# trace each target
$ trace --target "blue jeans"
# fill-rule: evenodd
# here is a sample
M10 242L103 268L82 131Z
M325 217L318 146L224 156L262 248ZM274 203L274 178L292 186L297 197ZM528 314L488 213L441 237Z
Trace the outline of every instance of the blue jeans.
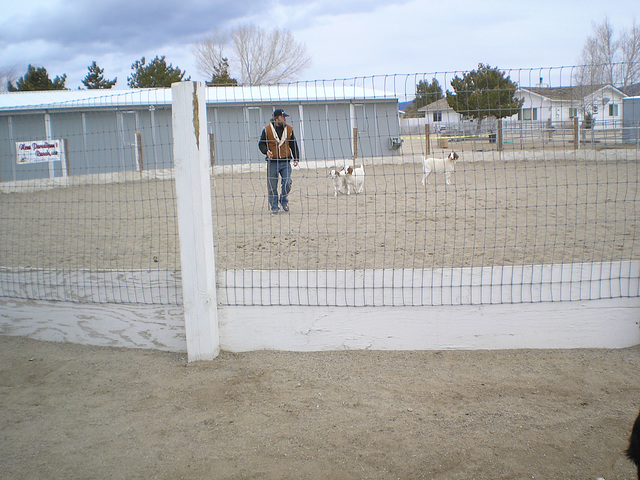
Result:
M283 159L281 160L267 160L267 179L268 199L271 210L278 210L278 200L282 206L289 204L288 203L288 195L292 186L291 174L292 168L289 159ZM281 191L280 198L278 199L278 176L281 176Z

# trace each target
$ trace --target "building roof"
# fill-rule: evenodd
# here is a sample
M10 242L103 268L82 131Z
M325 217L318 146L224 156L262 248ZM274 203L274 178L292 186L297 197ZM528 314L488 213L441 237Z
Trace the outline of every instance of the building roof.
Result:
M124 90L96 89L94 90L56 90L0 93L0 110L26 110L76 108L82 107L150 105L171 104L171 89L138 89Z
M640 96L640 83L636 83L636 84L631 85L623 89L623 92L630 97L633 97Z
M447 101L446 97L438 100L418 109L418 111L430 112L435 111L441 111L452 110Z
M118 90L107 89L85 90L59 90L0 93L0 111L21 110L63 109L171 105L172 93L170 88L150 88ZM270 103L305 101L320 101L396 99L396 94L355 85L318 82L308 83L304 82L280 85L207 87L207 103L213 104L256 103Z
M611 85L587 85L585 86L561 87L550 88L548 87L522 87L518 90L527 91L552 100L567 101L572 101L582 99L591 95L598 91L608 87L615 90L619 91L621 95L625 94Z

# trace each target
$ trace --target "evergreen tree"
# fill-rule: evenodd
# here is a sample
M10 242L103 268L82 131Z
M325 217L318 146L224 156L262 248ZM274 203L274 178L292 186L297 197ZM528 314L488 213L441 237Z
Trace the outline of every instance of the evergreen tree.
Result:
M479 64L477 69L466 74L461 78L457 76L450 82L456 94L447 91L446 97L448 105L457 112L467 117L478 119L479 123L486 117L492 116L498 119L510 116L519 112L524 102L523 99L515 98L515 93L518 85L497 68L493 68L488 65Z
M439 100L444 97L443 91L439 83L435 77L430 84L424 81L419 82L416 87L416 97L413 103L417 109Z
M117 77L113 80L106 80L103 74L104 70L99 67L95 60L88 68L88 73L86 77L81 82L89 89L110 89L117 83Z
M6 88L11 92L24 91L60 90L65 90L66 74L63 74L62 77L56 76L53 82L49 77L47 70L43 67L34 67L29 65L26 73L23 77L18 79L15 86L9 81Z
M407 116L412 116L417 115L417 110L444 97L443 91L439 83L436 78L433 78L431 83L421 80L416 86L416 96L412 103L407 108L405 111Z
M214 66L214 74L211 81L206 83L209 86L237 85L238 81L234 78L231 78L229 72L229 64L227 58L222 58L222 59L217 66Z
M132 88L169 87L172 83L190 80L190 77L184 78L185 74L178 67L173 68L171 64L167 65L165 56L159 57L157 56L151 63L147 64L145 57L134 62L131 67L134 72L128 79L128 85Z

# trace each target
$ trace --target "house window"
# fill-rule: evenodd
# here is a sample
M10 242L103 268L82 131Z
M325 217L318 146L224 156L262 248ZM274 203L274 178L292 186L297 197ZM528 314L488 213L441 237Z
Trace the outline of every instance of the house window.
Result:
M433 122L441 122L442 120L442 112L434 112L433 115Z
M537 108L530 108L526 109L522 109L519 115L519 120L530 121L536 121L537 119Z
M617 117L618 115L618 105L616 104L609 104L609 116L612 117Z
M569 118L574 118L578 117L578 109L576 108L569 108Z

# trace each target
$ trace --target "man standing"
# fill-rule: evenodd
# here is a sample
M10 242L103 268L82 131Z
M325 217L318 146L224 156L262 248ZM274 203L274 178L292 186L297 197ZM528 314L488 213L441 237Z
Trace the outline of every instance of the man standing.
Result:
M285 212L289 212L288 197L292 185L291 174L292 168L289 160L293 159L293 167L298 166L299 151L292 127L286 124L287 115L283 109L275 109L271 122L263 130L258 145L261 152L265 155L267 163L267 185L269 205L271 214L278 214L280 204ZM280 195L278 199L278 176L281 176L281 187Z

